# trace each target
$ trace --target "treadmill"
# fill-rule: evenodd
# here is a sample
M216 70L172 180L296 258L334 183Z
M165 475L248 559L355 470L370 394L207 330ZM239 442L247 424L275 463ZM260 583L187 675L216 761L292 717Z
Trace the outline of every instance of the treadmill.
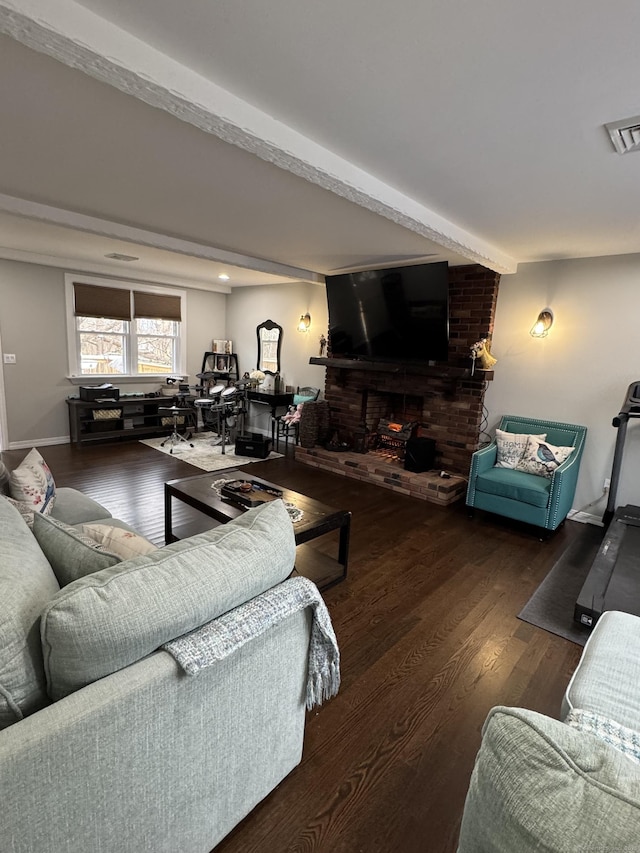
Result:
M630 505L616 508L616 498L620 477L628 421L632 418L640 418L640 380L629 385L619 414L613 419L612 424L618 431L616 441L607 506L602 520L607 528L601 545L576 602L574 610L574 621L591 629L606 610L617 610L640 616L640 506Z

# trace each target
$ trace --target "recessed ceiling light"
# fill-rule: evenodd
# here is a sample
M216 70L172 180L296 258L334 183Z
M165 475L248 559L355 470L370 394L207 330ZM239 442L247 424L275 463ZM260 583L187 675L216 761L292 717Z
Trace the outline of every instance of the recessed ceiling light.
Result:
M106 258L129 262L139 260L139 257L127 255L120 253L114 252L105 255Z
M230 277L228 274L223 274L225 273L218 275L218 277L220 280L227 281L231 278Z

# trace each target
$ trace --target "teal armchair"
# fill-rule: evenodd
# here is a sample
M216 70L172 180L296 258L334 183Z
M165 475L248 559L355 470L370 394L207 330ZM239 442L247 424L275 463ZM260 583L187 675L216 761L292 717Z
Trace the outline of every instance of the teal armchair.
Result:
M543 528L547 532L555 530L565 519L572 506L587 430L584 426L516 416L503 416L498 428L510 433L547 434L547 442L557 446L574 446L575 450L569 456L554 472L551 479L524 471L495 467L497 446L495 438L488 446L475 452L472 457L466 501L468 508L480 509Z

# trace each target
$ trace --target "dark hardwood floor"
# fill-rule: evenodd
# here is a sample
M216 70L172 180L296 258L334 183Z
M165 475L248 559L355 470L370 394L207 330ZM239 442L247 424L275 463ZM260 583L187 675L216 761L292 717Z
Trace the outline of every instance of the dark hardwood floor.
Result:
M435 853L454 851L468 782L485 717L494 704L522 705L557 717L562 694L581 653L580 647L516 619L518 612L581 527L570 521L547 542L539 542L531 530L481 514L469 520L463 505L442 508L336 475L322 473L286 458L251 464L245 470L353 513L348 580L324 592L341 648L342 686L338 697L308 715L303 762L216 848L217 853ZM52 469L57 484L80 488L158 544L163 544L163 482L198 472L192 466L135 443L84 447L60 446L39 448ZM15 465L27 451L8 451L1 456ZM336 547L332 533L318 547Z

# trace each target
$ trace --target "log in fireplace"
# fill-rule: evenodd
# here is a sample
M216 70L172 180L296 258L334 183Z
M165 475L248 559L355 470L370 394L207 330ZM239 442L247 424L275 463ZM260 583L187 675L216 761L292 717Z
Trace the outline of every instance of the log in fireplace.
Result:
M418 426L418 421L412 421L403 423L385 418L381 418L377 426L376 433L376 438L371 449L374 452L382 450L387 458L391 455L401 461L405 459L406 446L407 442L413 435Z

